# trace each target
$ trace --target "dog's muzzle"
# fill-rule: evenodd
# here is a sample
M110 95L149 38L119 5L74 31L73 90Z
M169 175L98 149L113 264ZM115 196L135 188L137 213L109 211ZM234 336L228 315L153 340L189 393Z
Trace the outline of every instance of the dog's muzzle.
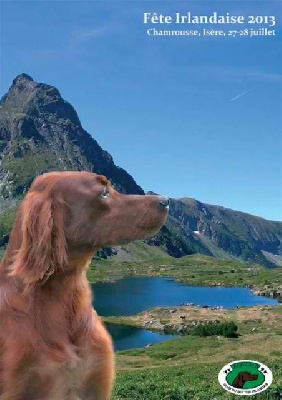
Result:
M159 203L159 205L168 209L169 207L170 201L168 197L166 196L160 196Z

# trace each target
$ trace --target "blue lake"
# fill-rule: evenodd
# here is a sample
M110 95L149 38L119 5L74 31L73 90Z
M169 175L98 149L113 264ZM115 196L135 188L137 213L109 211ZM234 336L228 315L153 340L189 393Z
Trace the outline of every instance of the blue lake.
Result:
M153 307L160 306L177 306L184 303L194 303L200 306L222 306L228 309L234 308L237 306L272 305L279 304L276 300L260 296L255 296L248 288L230 287L207 287L189 286L176 282L171 278L147 277L129 277L117 281L113 283L99 283L91 285L94 293L94 306L98 314L102 316L123 316L136 314ZM130 327L114 326L109 324L107 326L114 340L115 349L118 350L144 346L171 338L171 335L165 335L149 332L145 330Z
M107 323L106 326L113 339L115 350L125 350L135 348L140 348L150 345L177 337L177 335L166 334L162 334L157 332L153 332L146 330L138 328L123 325L111 324Z

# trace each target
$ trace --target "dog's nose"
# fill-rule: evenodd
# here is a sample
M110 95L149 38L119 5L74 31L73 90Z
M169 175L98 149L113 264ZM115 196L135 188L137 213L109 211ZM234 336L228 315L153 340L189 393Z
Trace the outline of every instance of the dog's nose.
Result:
M169 205L170 201L168 197L166 196L160 196L159 199L159 204L164 207L167 208L169 208Z

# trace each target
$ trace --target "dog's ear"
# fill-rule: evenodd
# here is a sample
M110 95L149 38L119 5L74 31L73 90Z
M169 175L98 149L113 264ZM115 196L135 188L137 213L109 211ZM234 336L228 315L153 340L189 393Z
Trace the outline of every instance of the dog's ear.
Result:
M64 230L64 214L63 205L59 200L55 200L40 193L28 193L18 212L14 229L20 229L21 238L20 245L13 258L12 263L9 268L9 276L20 276L26 285L32 285L39 281L43 282L58 269L63 269L67 262L66 241Z

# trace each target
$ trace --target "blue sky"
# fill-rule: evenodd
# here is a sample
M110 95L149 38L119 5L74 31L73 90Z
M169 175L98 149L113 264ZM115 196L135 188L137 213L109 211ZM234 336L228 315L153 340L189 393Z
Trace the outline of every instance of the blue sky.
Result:
M175 197L192 197L204 202L215 204L276 220L282 220L282 169L281 165L282 143L282 72L281 19L275 24L276 36L223 38L197 37L149 37L146 33L147 26L143 25L143 13L148 11L172 16L176 12L208 15L215 11L221 14L229 13L235 15L273 15L277 18L282 15L281 1L239 0L227 1L200 0L184 1L28 1L1 1L1 95L6 92L15 76L25 71L37 81L57 86L64 98L74 106L78 113L83 126L113 157L116 164L126 169L144 189ZM156 29L190 29L190 26L155 25ZM244 25L243 29L255 26Z

